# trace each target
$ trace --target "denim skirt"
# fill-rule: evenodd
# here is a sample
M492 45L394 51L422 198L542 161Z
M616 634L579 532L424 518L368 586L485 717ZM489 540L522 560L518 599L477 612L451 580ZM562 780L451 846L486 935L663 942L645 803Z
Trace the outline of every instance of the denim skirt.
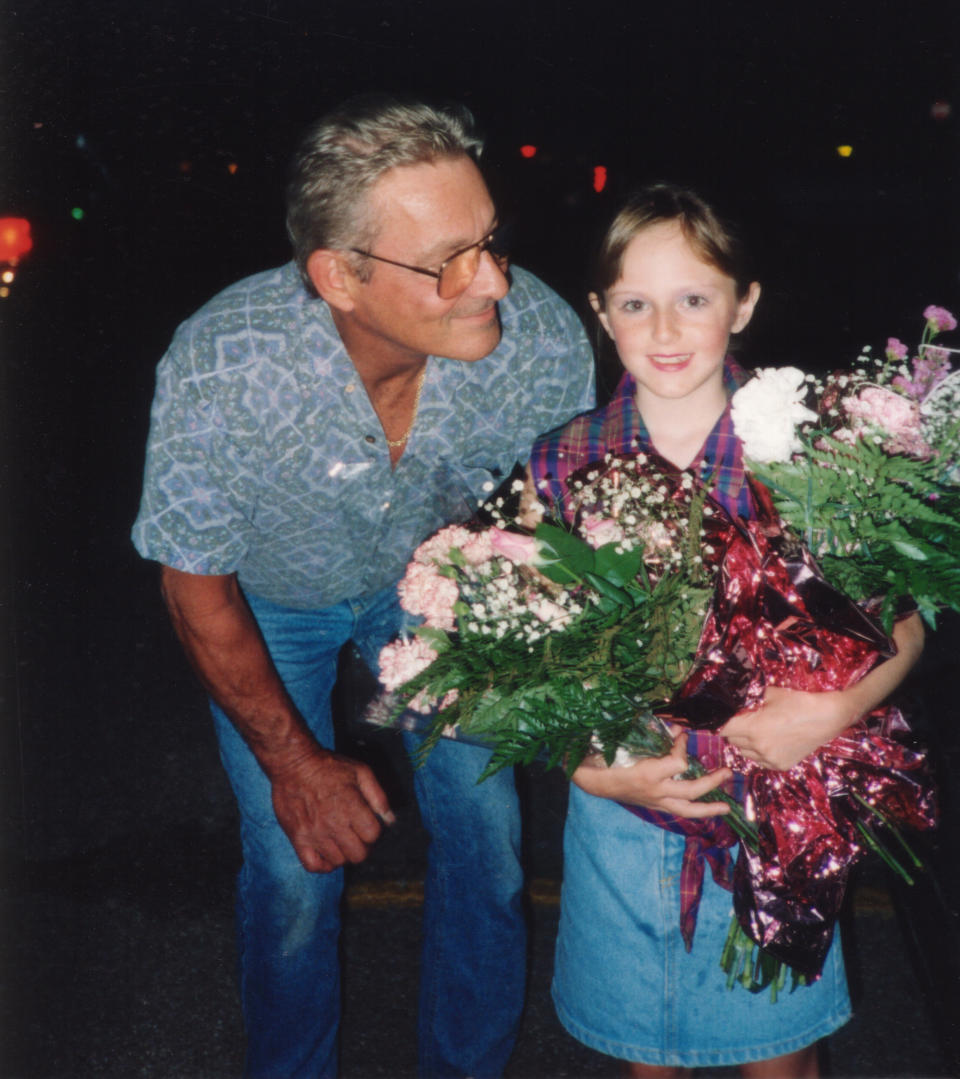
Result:
M801 1049L836 1030L851 1017L839 938L834 940L819 982L790 991L790 978L774 1004L768 991L754 994L738 985L728 990L719 962L732 914L732 894L715 884L707 868L692 951L687 953L679 928L680 876L685 839L643 820L611 801L591 796L572 785L564 838L565 864L552 996L562 1025L578 1040L596 1050L622 1060L665 1066L697 1068L727 1066L772 1058Z

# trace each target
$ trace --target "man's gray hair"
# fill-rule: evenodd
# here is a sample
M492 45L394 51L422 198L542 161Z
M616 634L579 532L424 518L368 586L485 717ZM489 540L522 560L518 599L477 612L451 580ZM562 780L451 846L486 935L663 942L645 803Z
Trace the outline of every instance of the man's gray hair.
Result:
M441 107L379 95L370 95L349 100L309 127L292 159L287 188L287 230L300 273L310 294L316 294L305 267L309 256L319 248L346 249L357 247L369 249L376 237L377 223L368 217L366 196L374 183L392 167L418 164L465 154L478 160L483 144L475 129L472 114L463 106L446 105ZM354 269L362 276L367 266L360 260Z

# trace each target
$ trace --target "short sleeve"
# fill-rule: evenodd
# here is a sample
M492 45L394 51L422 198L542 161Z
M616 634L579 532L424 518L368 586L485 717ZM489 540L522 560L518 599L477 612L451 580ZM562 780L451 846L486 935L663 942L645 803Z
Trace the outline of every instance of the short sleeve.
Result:
M218 394L216 374L197 368L194 337L188 327L181 327L158 367L156 390L152 409L141 504L131 537L137 550L144 557L186 572L210 575L235 571L247 551L256 502L253 456L249 433L232 431Z

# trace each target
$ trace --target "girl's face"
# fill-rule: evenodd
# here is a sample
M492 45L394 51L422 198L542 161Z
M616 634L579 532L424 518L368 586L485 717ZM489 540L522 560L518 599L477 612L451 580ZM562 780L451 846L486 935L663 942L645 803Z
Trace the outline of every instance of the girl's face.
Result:
M753 282L743 299L737 298L735 281L703 259L688 242L678 222L667 221L648 226L632 238L624 253L621 276L605 294L602 307L595 293L589 298L603 326L614 342L624 367L636 378L640 401L655 399L690 399L691 406L698 400L716 399L723 391L723 364L730 334L742 330L749 321L760 293L759 285Z

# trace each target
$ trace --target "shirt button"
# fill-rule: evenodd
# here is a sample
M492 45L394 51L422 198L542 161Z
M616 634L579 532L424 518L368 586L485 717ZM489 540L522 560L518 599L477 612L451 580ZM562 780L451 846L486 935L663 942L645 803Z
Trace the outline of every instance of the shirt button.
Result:
M345 392L348 394L352 394L355 390L355 384L349 382L345 387Z
M372 445L375 444L376 440L375 436L367 434L364 439L367 443Z

